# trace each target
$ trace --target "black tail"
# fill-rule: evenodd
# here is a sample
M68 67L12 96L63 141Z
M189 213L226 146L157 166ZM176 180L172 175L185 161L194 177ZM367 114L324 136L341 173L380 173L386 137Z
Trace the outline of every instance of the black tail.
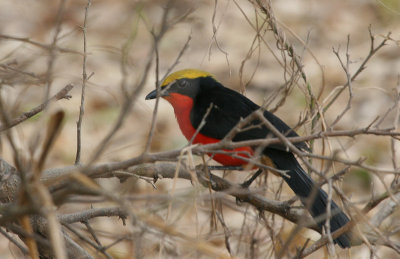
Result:
M289 178L283 177L292 190L299 196L303 204L309 207L309 211L314 218L322 216L317 224L322 229L325 223L323 216L326 212L327 202L327 196L326 192L319 188L313 193L313 188L317 188L313 180L302 168L292 153L274 149L267 149L263 152L274 162L276 167L281 170L287 170L288 172ZM335 202L331 201L331 210L330 229L332 233L349 222L349 218L344 213L337 205ZM346 248L351 246L349 233L344 233L333 241L341 246L339 247ZM313 195L316 191L315 197L310 207L308 199L309 195Z

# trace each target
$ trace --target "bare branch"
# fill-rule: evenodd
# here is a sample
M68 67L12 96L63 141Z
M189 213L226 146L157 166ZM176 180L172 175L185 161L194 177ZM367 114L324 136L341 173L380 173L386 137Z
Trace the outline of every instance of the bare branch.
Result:
M390 37L391 33L389 32L379 45L375 47L374 41L376 37L372 34L371 27L369 27L370 38L371 44L370 50L367 56L356 71L351 77L350 83L351 82L353 82L366 67L366 65L371 58L384 46L385 46ZM324 112L326 112L335 101L348 86L349 81L344 85L343 85L337 93L332 97L331 101L327 103L324 107Z
M337 50L333 49L333 51L337 57L346 75L347 80L346 84L349 90L349 99L346 106L342 112L341 112L330 126L331 129L336 123L340 121L340 119L344 116L347 111L351 109L351 104L353 97L352 84L352 80L349 69L350 61L349 47L350 43L350 35L348 35L346 49L346 63L343 62L341 58L339 53L339 49Z
M86 38L87 28L87 21L88 11L91 5L91 0L88 0L87 5L85 9L84 22L82 29L83 35L83 49L84 53L83 57L82 74L82 82L81 99L79 117L77 123L77 149L75 161L75 164L80 164L81 152L81 128L84 112L85 91L86 85L88 78L86 70L87 56L87 42Z
M48 103L62 99L68 99L72 97L68 94L74 86L75 85L69 84L63 88L56 94L45 102L29 111L24 113L16 118L12 119L11 120L7 122L3 120L3 125L0 125L0 132L4 131L15 126L32 117L42 111L48 104Z
M22 42L27 43L45 50L48 50L53 47L52 46L31 40L28 38L11 36L9 35L0 34L0 39L4 39L18 41ZM73 50L65 48L57 47L59 46L54 46L54 49L62 53L68 53L82 55L83 57L83 53Z
M302 209L291 208L287 202L281 202L270 200L257 194L253 193L247 189L242 187L239 185L231 183L228 181L213 174L210 174L210 179L200 166L196 171L200 183L207 187L209 186L209 182L211 180L210 185L214 191L223 192L241 200L241 201L250 203L259 210L265 210L279 215L293 222L297 222L303 215ZM142 176L154 178L174 178L177 165L168 163L158 163L153 165L151 164L146 165L146 164L129 169L129 172ZM191 175L182 165L177 176L184 179L191 180ZM307 218L307 227L317 230L317 226L313 222L311 218Z
M55 49L57 45L57 41L61 28L64 13L64 9L66 4L66 0L61 0L57 11L55 28L55 32L53 36L52 41L48 49L49 55L47 66L46 77L45 75L46 87L45 92L43 100L45 101L45 100L49 99L50 92L53 80L53 75L54 65L56 58L56 56Z

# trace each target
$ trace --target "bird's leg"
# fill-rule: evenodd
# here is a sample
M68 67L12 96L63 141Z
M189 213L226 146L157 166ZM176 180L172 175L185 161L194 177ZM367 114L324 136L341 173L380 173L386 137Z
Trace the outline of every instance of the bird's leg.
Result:
M263 173L263 168L262 170L261 168L257 170L256 173L253 174L250 179L242 183L241 186L244 188L248 188L252 183L255 179Z
M258 169L251 177L250 179L246 181L239 185L244 189L248 189L248 188L252 183L255 179L263 173L263 169ZM236 203L237 205L241 205L242 204L244 200L239 197L236 197Z
M244 170L243 167L239 166L208 166L208 169L211 170L240 170L238 171ZM262 174L263 170L262 169L258 169L251 177L250 179L242 183L241 186L244 188L248 188L257 177Z

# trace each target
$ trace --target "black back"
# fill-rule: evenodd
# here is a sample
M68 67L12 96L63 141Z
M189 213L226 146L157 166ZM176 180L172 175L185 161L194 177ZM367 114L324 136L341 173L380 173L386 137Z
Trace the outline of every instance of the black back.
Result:
M195 129L199 126L211 103L213 103L213 107L206 119L206 123L200 131L204 135L218 139L222 139L229 133L231 129L235 127L241 119L245 118L255 111L261 108L249 99L235 91L225 87L210 77L203 77L199 83L201 88L195 97L194 104L191 114L191 121ZM250 127L248 130L239 132L233 139L233 141L241 141L259 139L263 139L269 136L275 137L267 127L258 119L251 122L246 126L256 125L258 127ZM288 137L295 137L299 135L294 131L280 119L268 111L264 111L264 117L281 133ZM274 144L268 147L286 151L286 147L282 144ZM307 150L307 145L303 142L294 144L299 148Z

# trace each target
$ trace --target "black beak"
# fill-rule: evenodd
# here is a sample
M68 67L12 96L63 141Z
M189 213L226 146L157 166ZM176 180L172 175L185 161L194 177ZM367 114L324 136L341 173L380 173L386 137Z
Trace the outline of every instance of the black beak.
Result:
M148 94L145 98L145 100L155 99L157 95L157 90L154 90Z
M145 98L145 100L155 99L157 96L157 90L154 90L148 94ZM164 87L163 89L160 89L160 97L168 96L169 94L168 89Z

